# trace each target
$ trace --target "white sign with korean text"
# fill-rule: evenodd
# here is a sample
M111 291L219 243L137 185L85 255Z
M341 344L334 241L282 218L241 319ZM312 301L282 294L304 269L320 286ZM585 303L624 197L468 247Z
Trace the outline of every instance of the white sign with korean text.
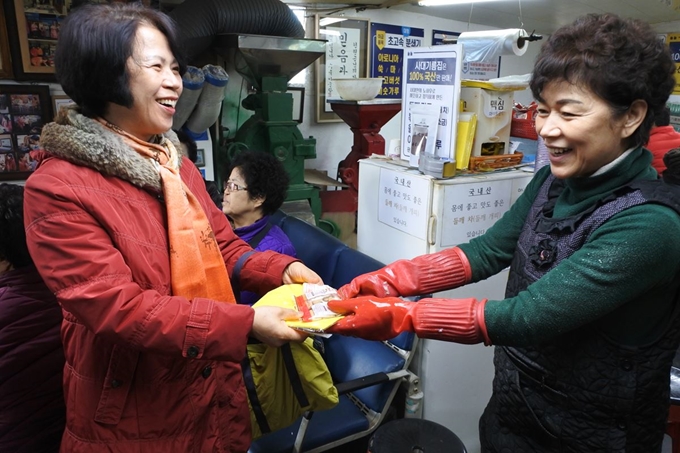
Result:
M378 197L379 204L378 211L378 220L387 225L423 240L427 239L427 227L430 214L429 210L430 200L429 200L431 180L420 175L391 170L382 168L380 172L380 181Z
M448 247L468 242L472 239L483 234L508 211L511 205L513 190L513 180L506 180L488 181L476 183L453 184L446 187L444 194L443 219L440 247Z
M341 99L332 81L333 78L359 78L359 52L361 31L357 29L326 27L327 33L325 77L325 88L326 100L333 99ZM326 101L324 108L326 112L333 112L330 104Z
M501 57L499 56L496 61L490 62L464 62L462 69L462 76L464 79L483 80L489 80L500 76L500 65Z
M416 132L414 128L414 110L422 111L424 109L439 116L438 126L435 138L435 155L439 157L454 159L461 84L462 45L456 45L438 46L410 49L405 52L403 76L404 82L402 101L402 159L409 160L411 153L411 145Z
M406 37L402 34L389 33L385 33L385 43L384 48L393 49L399 49L417 47L423 47L424 38L416 36L410 36Z

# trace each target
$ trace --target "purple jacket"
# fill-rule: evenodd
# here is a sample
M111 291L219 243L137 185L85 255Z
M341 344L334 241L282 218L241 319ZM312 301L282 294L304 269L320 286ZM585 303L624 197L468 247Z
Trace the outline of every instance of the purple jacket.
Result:
M255 248L258 251L273 251L296 258L296 252L293 245L281 228L276 225L272 225L268 232L259 242ZM268 225L269 216L265 216L252 224L241 228L234 229L234 232L243 240L248 242L264 229ZM255 293L250 291L241 291L240 299L239 303L244 304L253 305L261 297Z
M64 356L60 335L62 313L54 295L48 290L34 267L27 267L0 274L0 451L17 453L58 452L65 423L65 408L63 398L62 379Z

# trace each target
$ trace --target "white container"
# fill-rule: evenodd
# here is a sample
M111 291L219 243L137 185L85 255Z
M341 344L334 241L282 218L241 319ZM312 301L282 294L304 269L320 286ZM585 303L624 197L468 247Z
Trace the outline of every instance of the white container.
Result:
M424 392L417 392L417 393L407 396L405 402L405 411L404 418L422 418L422 401L424 396Z
M504 91L490 90L474 87L461 87L461 99L464 103L464 111L477 113L477 124L471 156L497 155L511 153L509 144L514 91Z
M357 222L357 249L385 263L435 252L458 245L484 232L509 210L531 180L534 175L518 169L438 180L396 163L377 159L359 159L359 188ZM480 453L478 423L492 392L494 348L480 344L465 345L442 341L424 339L418 347L419 354L412 361L409 368L419 377L418 390L425 393L419 407L423 418L441 424L458 435L470 453ZM485 280L449 291L437 293L432 297L458 299L474 297L503 300L509 270L507 269Z
M354 101L365 101L374 99L381 91L383 79L381 78L334 78L332 80L339 95L343 100Z

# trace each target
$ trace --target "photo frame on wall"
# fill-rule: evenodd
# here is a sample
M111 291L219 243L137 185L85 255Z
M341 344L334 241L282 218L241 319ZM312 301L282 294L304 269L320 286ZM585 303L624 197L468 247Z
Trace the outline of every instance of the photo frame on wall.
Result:
M53 111L55 116L57 115L61 108L69 105L76 104L73 100L66 95L52 95L53 107Z
M36 167L36 162L30 157L30 152L40 147L40 136L43 126L52 120L52 104L49 93L49 87L45 85L10 85L0 84L0 180L22 180L27 178Z
M315 65L316 78L315 82L316 92L316 121L320 123L327 122L343 122L332 110L326 99L339 98L332 83L332 78L364 78L368 76L369 60L369 45L368 41L370 26L370 20L361 18L319 15L315 15L315 39L327 39L326 53L316 60Z
M55 81L54 56L61 23L71 8L72 0L46 0L36 1L11 0L3 2L5 9L5 15L14 77L18 80L34 80Z

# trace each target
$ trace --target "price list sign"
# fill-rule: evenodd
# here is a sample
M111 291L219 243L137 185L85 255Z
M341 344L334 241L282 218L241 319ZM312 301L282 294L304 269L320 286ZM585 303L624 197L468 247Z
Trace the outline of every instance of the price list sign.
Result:
M430 201L429 199L431 180L419 175L385 169L381 169L378 199L379 203L378 212L378 220L387 225L426 241Z
M510 209L514 181L510 180L498 180L475 183L457 184L446 186L444 194L443 217L440 247L448 247L467 242L483 234Z

